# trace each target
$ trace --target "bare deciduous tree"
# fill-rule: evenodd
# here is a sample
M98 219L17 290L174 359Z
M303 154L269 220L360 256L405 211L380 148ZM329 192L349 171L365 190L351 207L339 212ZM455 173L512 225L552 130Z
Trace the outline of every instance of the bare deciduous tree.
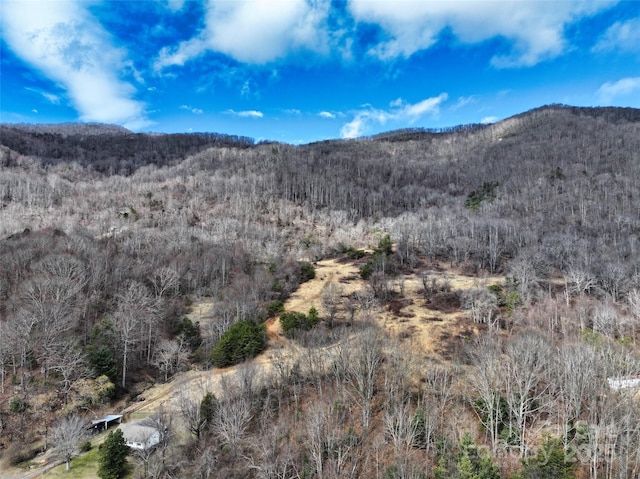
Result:
M19 356L20 372L20 384L23 391L27 389L26 375L26 371L28 364L28 356L33 342L32 335L32 331L37 323L37 319L27 311L21 309L9 320L6 331L9 333L6 339L13 345ZM16 362L14 358L14 374L15 372Z
M219 403L218 413L214 421L213 428L213 432L219 436L222 441L230 447L233 452L237 451L245 435L250 422L253 417L251 402L243 396L232 398L226 398Z
M640 290L636 289L632 289L628 294L627 298L627 302L628 306L633 318L632 327L632 331L634 342L636 341L636 337L637 333L640 328Z
M179 283L179 276L175 269L168 267L160 267L149 278L153 286L156 298L161 298L165 296L173 296L178 293Z
M424 375L425 381L425 389L424 402L430 403L423 406L432 410L432 404L435 405L434 411L437 415L437 424L439 428L443 428L449 408L454 398L453 390L455 378L457 371L453 368L434 364L429 367Z
M476 367L475 373L470 376L470 383L476 394L468 398L474 402L474 408L489 437L493 455L497 453L499 441L499 436L503 414L501 399L501 394L504 373L501 355L501 346L498 338L493 336L486 336L476 343L470 353L473 363Z
M181 370L187 364L188 356L188 349L184 342L179 337L174 340L161 340L155 351L155 364L164 374L164 381L167 382L169 375Z
M67 279L55 276L40 276L23 284L21 295L24 312L34 320L33 332L40 351L41 367L46 379L51 359L67 334L76 325L77 317L73 312L75 305L76 285Z
M370 320L376 309L378 305L378 301L372 291L368 290L358 291L354 293L354 297L358 304L359 308L361 312L361 317L366 321Z
M323 306L327 315L329 326L332 329L335 318L341 306L344 288L339 284L332 281L327 283L323 289L321 297Z
M497 297L485 288L472 288L463 291L461 298L463 308L469 310L472 318L474 322L488 324L491 329L497 326Z
M208 389L204 384L200 384L197 393L186 388L179 390L178 400L181 415L189 432L198 440L204 431L206 424L206 419L203 415L201 404L204 397Z
M528 255L522 255L510 263L510 273L515 282L515 284L517 291L522 297L523 301L528 302L536 288L539 281L536 269L537 268L536 259L531 257Z
M413 418L412 408L408 401L391 401L384 411L383 420L385 435L390 438L394 449L394 453L399 457L405 455L407 455L414 443L417 430L417 425Z
M565 274L565 297L568 304L571 297L576 294L580 295L589 294L593 288L597 285L597 281L593 275L585 269L576 267L571 267Z
M541 412L545 406L544 397L548 386L543 382L545 370L550 367L551 350L548 342L542 335L534 332L525 331L514 338L506 345L507 360L505 364L505 398L509 406L510 412L520 435L520 457L526 457L528 450L528 425L535 415Z
M306 421L306 431L307 447L316 475L320 479L328 478L355 477L358 463L358 458L355 454L358 445L357 438L343 431L344 421L343 412L335 402L327 404L323 403L311 411Z
M126 387L127 370L131 354L145 339L145 331L148 335L148 354L151 354L151 347L153 326L157 319L157 302L149 295L145 286L137 282L131 282L125 290L118 296L118 306L114 315L117 330L122 346L122 388Z
M618 314L614 305L610 302L598 304L594 311L592 316L593 330L608 336L613 337L620 335L622 327L621 318Z
M84 355L77 345L69 341L67 341L60 346L55 355L51 360L51 369L59 372L62 377L60 382L64 398L64 404L67 405L68 394L74 381L81 378L89 377L90 373L90 369L88 366Z
M87 432L85 422L78 416L69 416L59 421L52 429L52 438L54 447L62 457L66 464L66 470L70 471L70 464L71 460L78 450L78 443L85 437Z
M292 442L286 439L283 445L280 444L283 438L289 438L293 431L280 426L273 427L273 424L268 424L262 432L262 436L256 441L251 444L252 450L252 454L246 456L251 468L255 473L258 479L292 479L295 475L294 453L292 446Z
M569 431L583 417L583 413L590 407L592 399L604 393L605 384L602 366L594 348L588 344L580 343L576 344L568 344L559 349L554 372L556 376L552 383L556 389L555 393L556 399L559 425L563 431L563 437L567 447L570 436Z
M10 331L8 329L8 323L0 320L0 394L5 394L5 380L7 372L7 367L11 361L11 354L13 351L13 346L11 343Z
M362 414L362 425L365 430L368 428L372 410L372 403L375 391L376 376L383 358L383 353L382 348L384 339L382 334L375 325L371 325L360 332L349 344L351 350L350 361L348 367L348 375L353 393L353 397L360 407Z

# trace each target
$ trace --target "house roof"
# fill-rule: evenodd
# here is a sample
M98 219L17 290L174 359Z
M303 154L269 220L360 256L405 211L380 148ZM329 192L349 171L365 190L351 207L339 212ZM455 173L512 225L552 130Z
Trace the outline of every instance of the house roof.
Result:
M155 427L142 425L139 423L124 423L120 425L120 428L126 441L129 442L146 443L152 435L158 431Z
M121 420L122 416L123 415L117 415L109 414L111 415L106 415L105 417L91 421L92 425L98 424L101 423L108 423L117 420Z

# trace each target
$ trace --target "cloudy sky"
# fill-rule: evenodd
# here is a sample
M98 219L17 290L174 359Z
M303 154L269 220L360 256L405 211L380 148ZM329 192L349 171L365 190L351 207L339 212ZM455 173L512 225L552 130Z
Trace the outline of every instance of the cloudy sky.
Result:
M294 143L369 135L399 128L435 128L469 123L492 122L544 104L559 103L583 106L606 105L640 107L640 0L532 0L528 1L472 0L463 1L377 0L228 0L190 1L178 0L110 1L88 0L1 0L1 121L44 123L73 121L115 123L136 131L176 132L209 131Z

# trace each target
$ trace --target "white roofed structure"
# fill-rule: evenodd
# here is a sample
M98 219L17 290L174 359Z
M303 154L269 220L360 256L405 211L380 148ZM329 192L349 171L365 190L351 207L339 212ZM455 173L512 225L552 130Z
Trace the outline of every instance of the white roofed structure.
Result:
M125 441L130 448L138 450L146 450L152 448L160 442L160 431L156 428L152 426L142 424L138 421L133 423L124 423L120 425Z

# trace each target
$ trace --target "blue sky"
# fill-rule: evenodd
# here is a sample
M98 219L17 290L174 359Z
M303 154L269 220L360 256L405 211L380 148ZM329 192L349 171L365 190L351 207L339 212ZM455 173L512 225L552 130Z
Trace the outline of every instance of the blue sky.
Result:
M120 124L134 131L177 132L210 131L292 143L363 136L400 128L435 128L469 123L492 122L544 104L559 103L582 106L627 106L640 108L640 0L431 1L231 0L191 1L1 0L1 121L39 123L78 121Z

